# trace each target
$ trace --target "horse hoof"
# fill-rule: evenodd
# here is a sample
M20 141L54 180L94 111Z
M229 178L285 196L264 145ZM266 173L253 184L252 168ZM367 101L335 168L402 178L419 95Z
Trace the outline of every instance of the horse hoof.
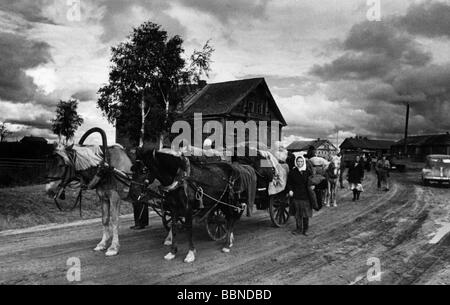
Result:
M100 245L97 245L94 249L95 252L100 252L106 250L106 246L102 245L98 244Z
M164 259L168 261L170 261L174 259L175 258L175 254L172 254L170 251L165 257L164 255Z
M189 251L185 259L184 260L185 263L193 263L195 260L195 251Z
M224 247L222 250L223 253L230 253L230 248Z
M116 249L108 249L106 253L104 254L108 257L115 256L118 254L118 250Z
M170 240L165 240L164 243L165 246L171 246L172 245L172 241Z

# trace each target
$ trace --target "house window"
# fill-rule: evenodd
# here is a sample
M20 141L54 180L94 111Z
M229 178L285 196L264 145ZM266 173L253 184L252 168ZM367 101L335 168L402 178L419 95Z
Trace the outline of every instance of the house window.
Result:
M263 105L259 104L257 106L257 112L258 114L262 114L262 106Z
M248 105L248 112L253 113L254 111L254 106L253 102L249 102Z

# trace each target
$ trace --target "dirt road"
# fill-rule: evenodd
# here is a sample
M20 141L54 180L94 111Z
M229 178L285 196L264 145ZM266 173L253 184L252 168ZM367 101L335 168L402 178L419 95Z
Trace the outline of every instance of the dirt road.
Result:
M365 190L359 202L353 203L348 189L339 192L339 207L325 209L315 214L311 221L310 236L293 236L294 220L285 228L279 229L272 227L268 213L264 211L256 212L251 218L243 217L235 229L236 241L231 253L225 254L220 252L221 244L210 241L203 226L197 225L194 234L197 250L197 260L192 264L182 263L188 248L184 236L180 234L179 256L172 262L162 260L168 249L162 245L165 233L160 221L155 215L151 217L149 229L138 232L128 230L132 220L127 219L122 222L121 233L121 251L119 256L108 258L92 251L101 236L101 227L99 223L44 231L0 236L0 284L67 284L67 260L72 257L79 258L81 263L81 284L344 284L450 284L450 213L450 187L423 187L419 184L418 173L393 174L394 183L389 193L377 190L374 176L368 175L365 181ZM368 281L367 274L370 267L367 263L370 258L380 259L381 281Z

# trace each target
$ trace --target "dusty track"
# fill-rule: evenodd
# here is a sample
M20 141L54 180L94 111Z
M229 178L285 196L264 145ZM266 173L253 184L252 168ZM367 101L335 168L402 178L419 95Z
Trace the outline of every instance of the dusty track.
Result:
M101 253L95 253L91 250L99 240L101 232L100 224L14 235L0 236L0 284L66 284L67 259L71 257L81 258L81 284L301 284L367 284L368 258L375 257L380 258L382 275L380 284L445 283L450 284L450 238L448 234L436 244L429 243L433 236L444 224L449 223L450 199L450 188L423 187L418 185L418 173L394 174L395 183L389 192L378 191L375 186L374 177L369 175L365 182L366 191L358 203L351 202L349 192L344 190L339 193L340 207L322 210L313 217L309 237L294 236L290 233L295 223L291 220L288 227L282 229L272 228L267 211L261 211L239 221L235 231L236 239L235 245L230 254L220 253L221 244L210 241L202 226L196 225L194 235L198 253L196 262L192 264L182 263L187 247L183 233L180 237L179 254L174 261L167 262L162 259L168 250L162 244L165 233L160 221L156 216L151 217L149 230L139 232L129 231L130 220L122 221L121 238L121 251L118 257L107 258Z

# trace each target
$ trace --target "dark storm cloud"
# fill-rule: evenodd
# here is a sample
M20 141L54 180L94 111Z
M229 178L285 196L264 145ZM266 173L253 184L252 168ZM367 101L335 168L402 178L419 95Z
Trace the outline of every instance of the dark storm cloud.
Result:
M422 114L429 122L429 126L441 131L450 131L450 63L445 65L432 65L419 69L411 69L400 74L393 80L393 85L398 95L398 100L410 102L414 111L418 114ZM404 98L408 96L411 98Z
M429 1L410 6L405 16L398 19L398 24L406 28L408 32L429 37L433 37L446 36L450 38L450 5L443 2L432 2Z
M383 137L399 138L403 131L405 119L405 106L407 102L411 104L411 114L410 129L411 133L437 132L448 131L450 127L450 64L436 65L432 64L432 54L423 50L417 39L418 34L430 37L447 36L450 31L450 15L447 16L449 6L445 4L427 2L409 7L406 15L387 18L382 22L362 22L353 26L342 43L342 55L328 63L313 66L309 73L317 78L326 85L325 93L329 99L336 102L347 101L356 109L360 109L367 117L367 122L354 122L354 128L345 127L347 131Z
M238 0L206 1L202 0L180 0L180 2L186 6L191 7L210 14L217 18L220 21L225 24L228 24L232 19L244 17L263 18L266 16L266 11L268 0L245 0L247 1Z
M0 99L9 100L15 102L23 102L31 100L36 95L37 86L33 83L33 79L25 74L25 70L33 68L51 61L50 46L45 42L31 40L21 35L6 33L0 33Z
M119 0L103 0L99 2L104 10L103 17L101 21L104 31L101 37L102 42L108 42L116 40L121 41L131 33L132 27L138 26L145 21L151 21L161 25L164 30L168 31L169 35L179 35L183 36L185 29L177 20L169 16L165 11L171 7L169 1L161 0L154 0L150 1L146 0L131 0L127 1ZM151 14L144 20L134 20L129 16L133 16L132 11L136 8L144 12L147 11Z
M401 73L394 79L393 84L397 91L406 94L412 95L417 94L424 95L431 98L438 98L450 100L450 63L445 65L432 65L421 68L410 69Z
M360 79L379 78L384 76L403 65L416 66L422 66L431 61L431 55L427 52L423 51L421 47L410 35L399 31L388 22L369 22L368 21L354 25L350 31L343 44L343 49L345 53L328 64L312 66L311 73L325 80L352 79L356 80Z
M357 80L362 79L367 79L375 77L381 77L387 74L392 69L393 61L384 54L371 54L363 53L359 54L351 53L347 53L328 64L313 66L311 73L325 80L353 79Z
M54 23L43 15L42 10L45 6L53 2L50 0L35 0L31 1L27 0L2 0L0 3L0 10L13 13L19 15L28 21L33 22Z

